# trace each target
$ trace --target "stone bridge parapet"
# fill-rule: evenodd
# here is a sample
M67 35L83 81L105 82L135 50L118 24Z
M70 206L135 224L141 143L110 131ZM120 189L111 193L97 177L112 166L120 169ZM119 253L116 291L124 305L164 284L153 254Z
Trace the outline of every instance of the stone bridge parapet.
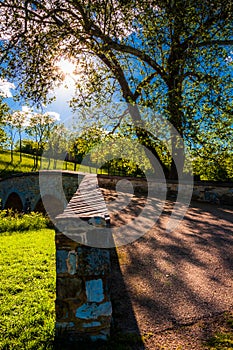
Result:
M41 211L42 207L42 198L45 196L50 196L52 201L58 205L59 202L60 212L62 212L73 195L77 189L84 175L76 172L54 171L42 171L40 172L34 172L18 174L0 181L0 193L1 205L3 209L13 208L22 211L30 210L31 211ZM43 186L40 185L42 181Z
M43 197L47 195L47 202L51 200L51 207L56 208L54 213L55 216L63 211L77 189L85 174L71 171L44 171L18 174L11 177L0 180L0 192L1 206L3 209L8 208L13 208L22 211L43 211ZM218 182L195 182L193 186L193 199L195 200L215 203L220 204L233 205L233 183L219 183ZM102 175L98 175L98 180L99 186L104 188L115 189L118 181L122 180L122 177ZM167 188L164 189L164 184L155 181L154 185L158 191L166 190L168 195L175 198L178 190L178 185L177 181L171 181L167 182ZM147 183L146 179L128 177L124 178L130 181L134 189L134 193L146 193L147 189Z

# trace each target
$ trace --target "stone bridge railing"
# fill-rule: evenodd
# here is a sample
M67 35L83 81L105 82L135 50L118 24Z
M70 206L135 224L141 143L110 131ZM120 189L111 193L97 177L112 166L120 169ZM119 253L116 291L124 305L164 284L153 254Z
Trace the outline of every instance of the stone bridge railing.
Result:
M192 199L194 200L219 204L233 205L233 182L229 182L225 183L221 182L205 181L196 181L193 185L193 190ZM164 189L164 185L162 182L156 181L154 183L158 191L167 191L168 197L175 198L178 191L178 181L174 180L167 180L167 189ZM98 178L99 186L105 188L111 189L116 187L117 182L123 178L118 176L99 175ZM132 184L136 193L145 193L147 190L147 183L146 179L137 178L133 178L129 177L128 179ZM184 186L185 181L181 182Z
M39 177L39 172L24 173L0 180L0 196L2 208L13 208L22 211L43 211L42 197L46 195L51 202L51 207L58 209L53 213L56 215L62 212L77 189L84 175L76 172L46 171L42 171ZM46 181L46 189L42 193L40 185L40 181Z
M41 192L39 181L39 172L24 173L0 180L0 196L2 208L13 208L22 211L44 211L42 197L46 195L51 203L51 210L55 210L52 216L55 216L63 211L69 201L77 189L84 175L76 172L58 171L43 171L45 182L46 180L46 191ZM193 199L197 200L222 204L233 205L233 183L198 182L195 182L193 189ZM123 177L98 175L99 186L107 188L115 188L117 182ZM135 192L144 193L147 189L147 183L145 179L133 178L127 178L132 183ZM167 186L168 196L175 197L178 189L178 185L176 181L168 181ZM157 182L153 185L164 191L164 184Z

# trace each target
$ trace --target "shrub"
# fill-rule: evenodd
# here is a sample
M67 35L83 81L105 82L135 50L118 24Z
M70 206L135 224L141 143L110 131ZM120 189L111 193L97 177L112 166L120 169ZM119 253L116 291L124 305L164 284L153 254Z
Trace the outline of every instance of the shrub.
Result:
M43 214L39 213L32 212L28 214L21 213L15 212L11 210L1 210L0 213L0 233L10 233L16 231L23 232L21 231L37 230L48 227L49 223L49 219L44 216Z

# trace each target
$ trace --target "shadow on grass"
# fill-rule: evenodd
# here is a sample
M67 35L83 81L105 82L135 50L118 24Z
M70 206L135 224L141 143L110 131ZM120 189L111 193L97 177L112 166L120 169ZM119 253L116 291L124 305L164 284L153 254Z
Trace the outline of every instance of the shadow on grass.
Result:
M15 174L20 174L24 172L29 172L37 170L33 165L25 165L25 163L22 167L22 163L20 161L12 163L12 162L7 163L3 161L0 160L0 177L2 178L6 178L11 176Z

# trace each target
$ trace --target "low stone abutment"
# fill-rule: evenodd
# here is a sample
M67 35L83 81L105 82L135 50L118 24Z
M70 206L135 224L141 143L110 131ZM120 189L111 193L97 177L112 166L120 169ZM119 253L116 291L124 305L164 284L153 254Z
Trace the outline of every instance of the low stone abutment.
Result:
M96 176L88 176L85 177L77 191L62 214L57 216L56 221L56 315L56 344L76 344L79 342L85 342L101 340L107 340L110 335L110 329L112 317L112 304L110 298L110 275L111 271L110 260L110 251L107 247L109 244L109 236L104 234L104 230L109 223L107 219L107 209L100 190L98 187ZM110 229L106 230L109 234Z

